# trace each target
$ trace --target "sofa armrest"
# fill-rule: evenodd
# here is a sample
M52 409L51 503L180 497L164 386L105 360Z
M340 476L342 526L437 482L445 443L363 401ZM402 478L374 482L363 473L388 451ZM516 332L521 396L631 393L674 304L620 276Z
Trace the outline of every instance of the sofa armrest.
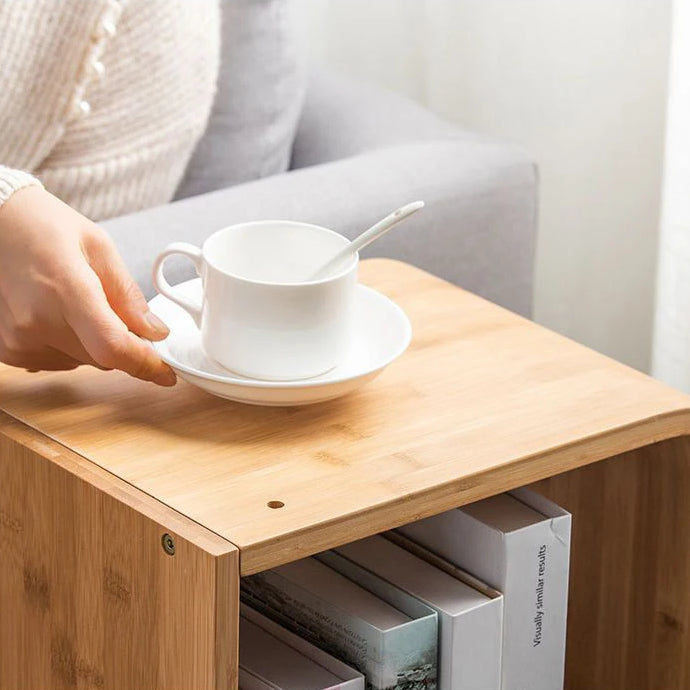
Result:
M536 218L536 177L534 163L520 150L475 136L455 139L433 140L391 146L194 197L108 221L104 225L112 235L132 273L148 295L153 294L150 275L153 257L171 240L182 240L200 244L211 232L230 224L259 219L276 218L300 220L328 226L351 238L396 207L416 199L424 199L427 208L365 250L364 256L385 256L410 262L520 313L530 315ZM191 277L191 267L171 264L171 281Z

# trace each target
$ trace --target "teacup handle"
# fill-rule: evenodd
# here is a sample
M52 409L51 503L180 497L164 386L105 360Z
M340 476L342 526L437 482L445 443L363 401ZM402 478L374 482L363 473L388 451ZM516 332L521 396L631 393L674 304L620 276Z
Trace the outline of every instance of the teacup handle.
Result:
M202 305L180 294L167 280L164 274L164 263L169 256L177 254L185 256L194 264L197 274L201 275L203 260L202 250L191 244L183 242L174 242L167 246L156 258L153 267L153 282L157 291L184 309L192 316L197 326L201 328Z

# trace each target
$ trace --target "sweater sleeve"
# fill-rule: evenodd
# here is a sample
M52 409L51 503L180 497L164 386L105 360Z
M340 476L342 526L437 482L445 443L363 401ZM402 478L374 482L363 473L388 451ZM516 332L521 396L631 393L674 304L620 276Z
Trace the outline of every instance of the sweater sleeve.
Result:
M0 207L4 204L14 192L28 186L43 186L39 180L28 172L0 165Z

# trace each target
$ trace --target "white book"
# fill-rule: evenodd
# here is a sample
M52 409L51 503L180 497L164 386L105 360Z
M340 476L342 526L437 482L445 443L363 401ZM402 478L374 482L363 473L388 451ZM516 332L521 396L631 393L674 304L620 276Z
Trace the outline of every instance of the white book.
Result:
M364 676L340 661L242 603L240 612L239 633L239 690L365 690Z
M302 637L363 673L369 690L387 690L397 687L422 687L432 690L436 689L437 669L437 615L434 610L402 591L392 587L372 574L352 564L353 572L342 574L315 558L307 558L241 579L241 591L243 600ZM332 558L346 560L332 552Z
M545 498L526 489L493 497L404 526L399 532L474 575L504 594L504 605L501 689L506 690L562 690L564 679L564 671L571 519L569 513Z
M484 586L481 591L467 583L475 581L456 572L450 575L451 568L441 569L382 536L373 536L335 549L335 551L393 585L415 597L437 611L439 624L439 690L483 690L496 689L500 686L503 600L501 594Z

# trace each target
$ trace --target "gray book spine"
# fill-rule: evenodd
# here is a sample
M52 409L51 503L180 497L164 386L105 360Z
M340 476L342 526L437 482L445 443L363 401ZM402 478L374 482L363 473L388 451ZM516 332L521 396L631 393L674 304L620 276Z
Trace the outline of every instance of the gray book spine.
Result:
M334 551L328 551L317 555L316 558L388 603L410 616L413 620L390 631L383 638L384 665L379 687L385 690L437 690L438 668L438 616L436 611L416 598Z

